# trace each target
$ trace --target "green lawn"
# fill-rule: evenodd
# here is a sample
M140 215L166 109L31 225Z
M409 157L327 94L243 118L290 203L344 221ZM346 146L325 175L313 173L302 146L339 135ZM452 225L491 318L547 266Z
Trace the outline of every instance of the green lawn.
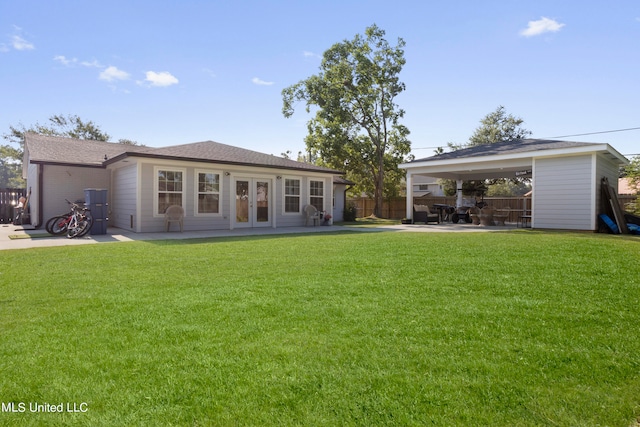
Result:
M449 426L630 426L640 415L640 238L572 233L549 233L521 230L502 233L432 233L366 232L106 244L10 251L0 253L0 375L0 425L174 426L339 426L426 425ZM29 404L72 404L87 411L77 413L31 413ZM9 402L26 405L23 413L8 413Z

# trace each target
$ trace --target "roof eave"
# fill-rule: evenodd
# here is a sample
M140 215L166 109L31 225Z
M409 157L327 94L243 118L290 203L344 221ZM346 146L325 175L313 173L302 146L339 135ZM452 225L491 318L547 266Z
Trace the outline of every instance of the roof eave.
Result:
M244 162L239 162L220 160L216 160L188 157L160 155L150 153L126 152L109 159L103 163L105 166L122 160L128 157L136 157L168 160L207 163L211 163L240 166L259 167L284 170L292 170L317 173L322 173L334 175L338 174L342 175L346 172L335 170L322 170L299 167L276 165L261 164Z

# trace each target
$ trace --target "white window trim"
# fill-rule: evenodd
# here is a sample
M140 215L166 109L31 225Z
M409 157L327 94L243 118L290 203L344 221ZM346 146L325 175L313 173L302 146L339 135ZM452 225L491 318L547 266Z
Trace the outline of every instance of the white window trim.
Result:
M319 211L327 211L326 205L327 195L327 190L328 192L326 180L323 178L315 178L309 177L307 183L307 204L311 204L311 197L312 199L311 190L311 181L318 182L323 182L322 209ZM315 197L320 197L318 196L312 196Z
M182 206L185 210L185 217L186 215L186 193L187 173L186 168L182 168L170 166L154 166L154 177L153 175L154 183L153 206L153 217L164 217L164 213L158 213L157 211L159 199L158 198L159 189L158 180L158 172L162 170L174 172L181 172L183 177L182 183L183 183L181 192L182 196Z
M221 217L223 209L223 201L222 197L223 191L223 179L224 175L222 171L217 170L201 169L195 169L194 174L194 216L209 217ZM198 210L199 180L199 173L211 173L219 175L219 186L218 195L219 205L219 209L218 213L199 213Z
M282 215L299 215L302 213L304 205L303 198L303 185L304 179L300 176L282 176ZM286 179L294 180L298 180L300 183L300 195L298 196L300 201L299 206L299 212L286 212L286 196L287 198L286 189Z

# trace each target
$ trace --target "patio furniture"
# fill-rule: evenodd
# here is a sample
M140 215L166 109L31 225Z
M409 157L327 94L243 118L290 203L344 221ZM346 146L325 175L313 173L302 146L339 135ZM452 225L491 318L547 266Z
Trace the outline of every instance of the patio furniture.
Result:
M532 215L530 214L524 214L519 216L519 226L523 228L529 228L531 227L530 222L532 218Z
M494 224L493 217L494 219L494 212L493 208L487 206L481 209L479 215L480 225L485 226L493 226Z
M480 220L479 216L480 212L480 208L476 207L471 207L468 212L468 214L471 220L471 223L475 225L479 225L480 224Z
M452 216L455 212L456 210L454 206L452 206L445 204L435 204L433 205L434 209L437 209L440 216L440 222L448 222L452 221Z
M176 205L171 205L166 209L165 214L165 226L167 233L170 229L171 222L177 222L179 225L181 233L183 230L184 210L182 206Z
M30 188L26 198L24 196L20 196L18 205L14 208L15 210L13 224L16 225L23 225L30 220L28 211L29 207L29 201L31 193L31 189Z
M509 218L511 209L509 207L502 209L498 209L494 212L493 216L494 222L495 220L496 225L503 226L505 225L505 220L506 222Z
M415 205L415 203L413 208L414 212L413 219L414 224L417 222L423 222L426 224L433 222L440 223L440 215L437 213L432 213L427 205Z
M312 205L308 205L304 207L305 219L305 226L308 226L310 220L312 221L314 226L316 226L320 219L320 214L316 208Z

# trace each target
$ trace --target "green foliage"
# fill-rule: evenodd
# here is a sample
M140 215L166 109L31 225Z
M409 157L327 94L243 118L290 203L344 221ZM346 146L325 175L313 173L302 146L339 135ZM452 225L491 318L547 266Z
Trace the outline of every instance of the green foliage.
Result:
M630 159L630 164L625 167L624 171L624 175L629 181L630 187L635 189L638 196L635 203L630 203L627 208L631 212L640 215L640 156L636 156Z
M37 123L27 128L21 123L16 126L11 125L8 132L1 136L10 144L0 146L0 187L24 187L25 184L21 177L21 171L24 141L25 134L30 132L45 135L66 137L87 140L108 141L111 136L101 130L99 126L91 121L84 121L78 115L53 115L48 120L48 124L44 125ZM136 142L128 139L120 139L118 143L130 145L141 145Z
M526 182L515 182L511 180L497 180L497 182L488 186L486 194L487 196L504 197L521 196L525 194L531 190L531 186Z
M351 203L350 203L344 208L343 213L343 221L348 222L352 222L356 221L357 213L357 208L355 204Z
M625 167L624 172L624 176L629 180L630 186L636 190L636 194L640 194L640 156L636 156L630 159L630 163Z
M88 402L87 413L0 413L1 425L172 426L236 425L251 426L630 426L640 413L640 342L638 338L640 292L637 238L608 235L528 232L498 233L349 233L105 244L7 251L0 256L0 386L3 402Z
M381 215L383 198L393 188L397 189L405 173L398 171L398 165L406 160L410 151L409 130L399 122L405 112L393 101L406 87L397 77L405 64L404 51L405 42L399 38L396 47L391 47L384 37L384 31L374 25L367 28L364 36L356 35L353 40L335 44L324 53L319 73L282 90L284 116L289 117L293 114L295 105L301 101L306 102L306 110L309 114L313 108L315 115L308 123L308 135L305 140L310 155L319 157L323 165L347 172L347 178L358 184L356 189L373 196L376 202L375 213Z
M481 125L476 129L466 144L447 143L451 150L457 150L485 144L490 144L526 138L532 134L532 132L522 127L524 119L506 113L505 106L499 106L496 110L488 114L480 121ZM492 190L493 195L509 195L509 188L515 191L514 187L522 187L528 183L529 179L514 179L509 185L508 180L502 179L486 180L484 183L471 181L463 183L463 194L474 194L481 193L483 186L485 191L495 185L499 185L496 189ZM454 195L456 192L456 185L455 181L449 180L443 180L442 183L446 195ZM444 152L441 148L436 152Z
M458 145L451 143L448 144L450 148L455 149L465 148L480 145L522 139L530 136L532 132L520 126L525 122L522 118L516 117L510 114L507 114L504 106L499 106L496 110L488 114L480 121L481 125L476 129L466 144Z

